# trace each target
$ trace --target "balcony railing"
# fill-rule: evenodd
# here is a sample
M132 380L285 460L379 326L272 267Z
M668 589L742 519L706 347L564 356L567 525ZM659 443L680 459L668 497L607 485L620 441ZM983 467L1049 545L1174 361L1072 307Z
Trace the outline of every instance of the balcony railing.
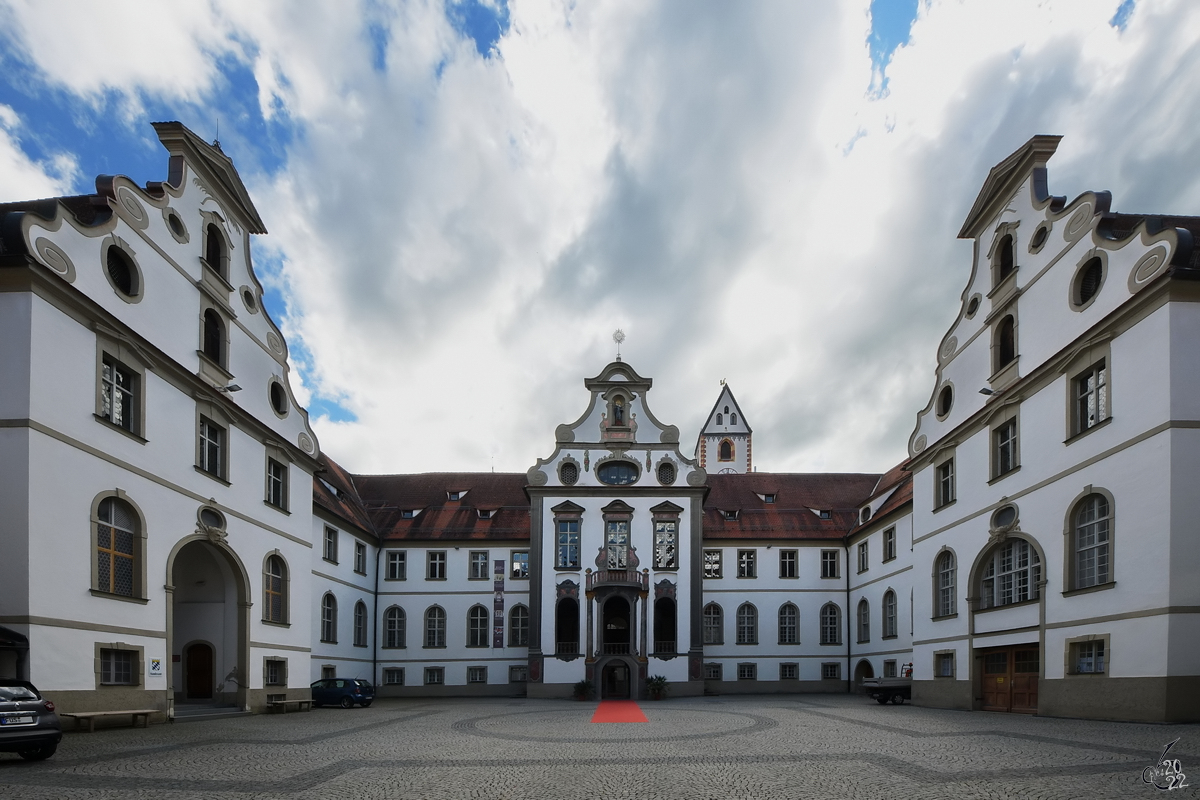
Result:
M578 641L558 641L556 647L556 654L561 655L575 655L579 654L579 645Z
M653 654L657 656L672 656L676 655L676 641L672 640L670 641L655 641Z
M649 573L640 573L635 570L599 570L587 575L586 586L587 591L604 586L631 586L649 592Z
M602 655L629 655L631 652L631 645L627 642L623 643L606 643L602 644Z

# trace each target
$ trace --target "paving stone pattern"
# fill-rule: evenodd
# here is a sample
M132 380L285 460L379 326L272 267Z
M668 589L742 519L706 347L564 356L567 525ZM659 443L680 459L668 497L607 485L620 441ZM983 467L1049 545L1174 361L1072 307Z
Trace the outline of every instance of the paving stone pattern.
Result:
M12 754L0 754L0 798L71 800L86 798L315 798L450 800L484 798L572 800L656 798L720 799L943 798L1136 798L1200 796L1198 787L1163 794L1141 779L1167 742L1182 737L1171 751L1200 788L1200 725L1151 725L1070 720L880 705L857 696L705 697L641 703L649 723L591 724L595 703L541 700L379 700L369 709L317 709L309 713L269 715L67 734L55 758L31 764Z

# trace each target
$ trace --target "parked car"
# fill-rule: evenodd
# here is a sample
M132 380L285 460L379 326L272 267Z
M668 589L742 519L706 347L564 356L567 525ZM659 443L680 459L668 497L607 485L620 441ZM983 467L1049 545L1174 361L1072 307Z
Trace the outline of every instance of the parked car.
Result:
M29 760L40 760L48 758L54 754L62 737L61 723L52 702L43 698L33 684L19 680L0 678L0 751L17 753L23 758Z
M311 684L313 706L332 705L340 705L344 708L350 708L356 704L365 708L371 705L374 698L374 689L371 683L362 679L331 678L319 680Z

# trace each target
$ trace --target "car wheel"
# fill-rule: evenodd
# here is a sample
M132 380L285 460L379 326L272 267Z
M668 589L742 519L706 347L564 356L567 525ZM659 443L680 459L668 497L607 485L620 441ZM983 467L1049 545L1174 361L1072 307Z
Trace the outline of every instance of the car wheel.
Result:
M39 748L18 752L22 759L32 761L43 760L48 758L56 752L57 743L45 745Z
M876 697L877 702L880 704L887 704L889 698L881 695Z
M366 701L361 704L363 708L366 708L370 706L372 701Z
M904 696L899 693L892 696L891 701L894 704L899 705L903 704L904 700Z
M353 700L348 696L344 696L341 700L340 704L342 708L348 709L353 706Z

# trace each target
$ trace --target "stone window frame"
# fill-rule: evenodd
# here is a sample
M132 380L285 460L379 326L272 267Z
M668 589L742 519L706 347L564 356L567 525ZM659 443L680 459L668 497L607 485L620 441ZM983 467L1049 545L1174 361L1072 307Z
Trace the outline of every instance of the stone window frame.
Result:
M337 599L333 592L327 591L322 595L320 609L320 642L336 644L338 640L337 636L338 608Z
M267 450L265 474L265 494L264 503L274 509L284 513L289 513L290 487L290 460L281 448L268 446ZM279 475L273 474L273 468L277 468ZM278 486L278 497L275 491Z
M703 550L704 561L703 566L705 579L721 579L723 576L723 549L719 548L707 548ZM715 555L715 559L710 562L709 555ZM710 570L710 563L715 566Z
M443 581L447 580L448 568L448 554L446 550L430 550L426 552L427 559L425 577L425 581Z
M957 494L957 478L956 447L945 447L935 457L931 465L933 476L933 513L956 504Z
M565 571L576 571L582 568L583 553L582 548L582 538L583 530L582 519L585 509L569 500L550 508L553 513L555 569ZM565 534L569 537L574 532L575 559L573 564L569 563L570 559L563 558L561 537ZM573 532L569 530L570 523L575 523L575 528ZM566 545L568 556L570 552L570 544L569 539ZM567 531L560 530L563 524L569 526Z
M509 683L528 683L528 666L523 664L509 665Z
M145 647L141 645L135 645L122 642L94 642L94 667L95 689L102 691L109 690L113 688L136 687L144 687L145 683L144 673L145 667ZM127 683L119 682L103 682L103 664L106 652L132 652L130 670L131 681Z
M529 549L510 550L509 561L509 578L513 580L530 580L529 569ZM523 564L523 567L519 567L518 564ZM517 558L523 555L523 559Z
M518 603L511 608L508 615L508 647L528 647L530 638L531 618L528 607L524 604ZM518 625L516 619L519 610L524 612L523 625Z
M870 604L867 598L861 598L856 608L857 623L856 626L856 637L857 643L867 643L871 641L870 622Z
M445 668L440 666L434 667L424 667L424 685L429 686L438 686L445 685Z
M779 550L780 563L779 566L779 578L787 580L799 578L799 550L794 548L785 548ZM790 568L786 565L790 564Z
M199 361L199 374L217 386L225 386L235 378L229 368L230 360L232 320L229 309L202 294L199 309L199 346L196 351ZM220 326L218 343L219 351L215 359L208 351L208 330L210 319Z
M724 645L724 616L722 606L713 600L703 606L701 617L702 637L703 645ZM714 609L716 613L709 613L709 609Z
M280 419L286 419L290 412L291 403L289 399L289 394L284 383L278 376L272 375L267 381L267 390L268 404L275 416ZM283 410L279 409L280 404Z
M1020 344L1018 305L1014 302L1001 310L991 322L991 374L988 380L990 386L995 390L1006 386L1019 376ZM1011 319L1011 342L1006 342L1005 323ZM1011 346L1011 358L1004 360L1005 352Z
M620 500L614 500L601 509L603 523L603 534L601 555L602 563L597 564L600 569L634 570L638 564L633 543L633 521L635 509L627 504ZM610 542L611 526L625 523L625 567L614 567L608 565L610 547L615 547Z
M385 581L405 581L407 578L407 550L387 550L387 563L385 577Z
M953 381L945 381L937 391L934 409L936 419L940 421L944 420L949 416L953 409L955 390Z
M865 572L869 571L869 538L857 544L857 574L861 574Z
M397 686L405 686L405 667L386 667L383 669L384 685Z
M148 584L147 573L147 546L148 538L146 516L138 504L121 488L99 492L92 500L90 510L90 544L89 555L91 580L89 592L92 596L146 605L149 601L147 591ZM133 533L133 593L129 595L116 594L100 587L98 562L99 556L99 509L102 502L110 498L123 502L131 509L137 521L137 528Z
M758 610L754 604L747 601L739 605L735 617L735 644L740 645L755 645L759 644L758 627Z
M943 649L941 650L935 650L932 655L932 663L933 675L935 679L945 679L954 680L957 676L957 651L954 649ZM944 674L942 668L947 662L949 666L948 674Z
M819 614L820 646L841 646L842 642L841 609L836 603L829 601L822 605ZM832 614L832 623L830 619L830 610Z
M289 660L285 657L271 655L263 656L263 687L279 686L287 687L288 683L288 670ZM275 664L277 671L272 681L271 666Z
M1065 403L1066 436L1064 443L1069 444L1107 425L1113 417L1113 398L1112 385L1113 375L1110 339L1106 339L1081 348L1060 371L1066 380ZM1079 412L1078 396L1080 381L1098 369L1104 369L1105 406L1102 417L1088 427L1082 427L1083 421Z
M723 681L723 664L716 662L705 662L702 667L703 680L708 680Z
M474 581L487 580L491 579L490 568L490 551L486 550L471 550L468 554L468 580Z
M980 553L974 566L970 585L976 600L975 608L976 612L1007 608L1040 601L1046 578L1047 560L1039 544L1026 533L1015 535L1003 535L992 539ZM1000 549L1014 542L1023 542L1028 546L1032 557L1029 566L1025 568L1029 573L1029 595L1026 599L1005 603L994 602L996 597L996 586L993 582L992 597L990 601L985 597L983 585L989 564L995 564ZM992 580L996 580L999 574L997 570Z
M931 582L933 621L956 618L958 614L958 594L960 583L958 576L959 566L959 560L955 551L950 547L942 546L935 555L932 561ZM941 586L941 577L943 573L942 562L947 556L952 561L949 573L952 582L946 587ZM943 601L942 588L950 588L950 600L948 607Z
M195 471L227 486L231 485L230 466L231 462L230 455L233 428L233 420L214 403L208 400L197 400L196 405L194 434L195 450ZM221 433L216 462L216 470L210 469L208 454L205 449L201 426L205 422Z
M840 579L840 556L839 551L831 549L821 549L821 579Z
M841 680L841 662L823 662L821 665L821 680Z
M133 305L141 302L144 297L144 275L136 257L136 253L129 244L121 237L114 234L103 239L100 244L100 252L103 254L101 268L106 280L116 296L124 302ZM116 248L124 262L124 266L130 271L131 291L127 294L118 287L111 276L108 266L109 248Z
M423 649L445 649L447 645L447 616L444 608L439 605L435 604L426 608L423 617Z
M338 564L338 547L340 535L338 529L325 524L323 534L323 540L322 559L327 562L334 564Z
M470 648L486 648L491 646L491 630L492 626L491 615L482 604L474 604L466 612L466 632L465 647Z
M731 437L724 437L718 442L717 449L718 463L734 463L737 459L736 445ZM722 448L728 444L730 456L727 458L722 457Z
M888 659L883 661L883 678L893 678L898 677L897 668L897 659Z
M384 638L382 649L406 649L407 627L407 614L401 605L393 604L386 609L383 616Z
M1111 633L1089 634L1067 638L1064 642L1064 676L1068 678L1089 679L1102 679L1111 676ZM1101 643L1103 647L1103 671L1082 672L1078 671L1078 658L1081 645L1089 645L1095 642Z
M882 534L882 548L883 554L882 559L882 563L886 563L896 559L897 555L896 540L896 528L893 526L884 530Z
M355 604L353 611L353 647L368 647L368 633L367 626L368 614L365 602L360 599Z
M354 551L353 570L356 574L367 575L367 545L363 542L354 539Z
M467 667L467 673L466 684L488 684L488 669L486 665L472 665Z
M793 680L799 680L799 662L781 662L779 665L780 672L779 677L780 681Z
M149 360L135 347L118 335L96 329L96 363L95 418L104 425L145 445L146 419L146 374L151 371ZM124 371L132 380L130 423L128 428L113 422L104 415L104 366L106 362Z
M676 504L667 501L651 507L651 523L653 535L652 562L655 570L678 571L680 562L679 551L680 539L679 535L680 519L684 509ZM669 564L659 558L659 547L658 537L660 524L668 524L674 526L670 532L673 543L672 550L673 556Z
M265 555L262 564L262 571L263 587L262 591L263 603L262 622L269 625L286 627L290 627L290 567L286 559L280 550L275 549ZM271 617L272 605L270 598L277 593L280 597L280 616L278 620ZM274 559L281 567L281 575L276 575L271 572L271 563ZM280 578L279 591L275 591L271 586L273 578Z
M881 639L893 639L898 637L898 630L899 606L896 592L890 587L885 590L881 600L881 618L882 622L881 633Z
M1019 270L1019 264L1017 258L1017 223L1004 223L997 227L986 257L989 263L991 278L991 289L989 296L995 295L1009 290L1011 284L1015 284L1015 277ZM1007 252L1011 260L1005 272L1004 255L1006 238L1007 240Z
M202 254L199 258L201 265L214 273L225 284L230 285L230 256L232 249L232 240L225 228L225 221L218 213L207 211L202 211L201 233L202 247ZM209 263L212 252L210 239L213 230L217 231L218 264Z
M757 681L757 663L753 662L741 662L737 664L737 680L742 681Z
M739 548L738 553L737 568L738 571L737 578L757 579L757 548Z
M778 625L777 635L778 645L801 645L800 628L800 614L799 607L793 602L787 601L779 607L777 616ZM791 609L792 622L785 622L785 614ZM790 635L784 635L790 630Z
M1069 285L1069 291L1068 304L1072 311L1082 312L1091 306L1106 284L1109 270L1109 258L1106 250L1099 248L1093 248L1083 254L1077 262L1074 274ZM1100 280L1093 294L1088 299L1082 299L1082 283L1089 263L1097 259L1100 263Z
M1108 489L1088 484L1068 505L1064 521L1063 596L1066 597L1106 590L1116 587L1115 569L1116 505L1114 496ZM1084 587L1080 587L1076 559L1077 537L1078 532L1077 515L1083 503L1094 494L1106 499L1108 507L1107 522L1107 545L1108 579L1104 582Z
M990 476L989 485L1020 471L1021 463L1020 431L1021 433L1020 412L1021 403L1014 402L1005 405L996 411L989 420L989 470ZM1012 426L1013 433L1011 458L1012 462L1008 470L1001 472L1001 435L1007 426Z

